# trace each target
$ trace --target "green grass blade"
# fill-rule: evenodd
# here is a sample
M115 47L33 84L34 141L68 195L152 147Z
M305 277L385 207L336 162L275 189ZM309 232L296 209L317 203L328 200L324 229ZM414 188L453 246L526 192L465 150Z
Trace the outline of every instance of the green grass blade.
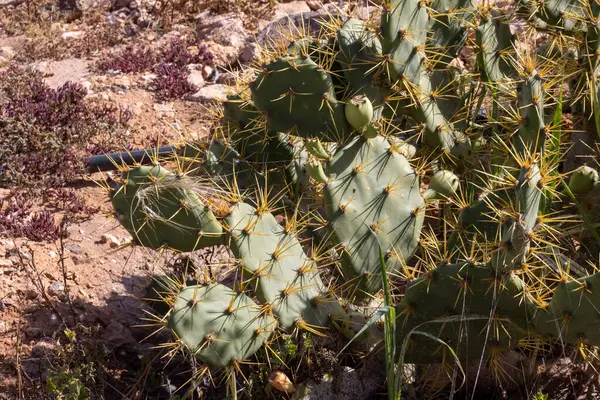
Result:
M545 147L550 160L550 165L557 166L561 157L561 144L562 124L563 100L562 87L559 92L559 96L557 106L554 112L552 125L553 129L551 135L548 139ZM551 188L544 189L542 199L542 203L540 208L544 214L550 213L552 208L554 190L557 185L556 181L551 180L550 182ZM556 170L552 169L549 173L556 174Z
M560 160L561 152L560 154L561 140L562 121L563 107L563 99L562 88L560 88L558 103L553 116L553 121L552 125L554 129L552 130L552 134L548 141L547 150L551 161L553 165L557 165Z
M457 315L453 316L439 318L422 323L413 328L404 338L400 351L398 363L399 371L403 370L404 361L408 347L411 335L415 334L424 336L441 344L447 347L455 360L463 376L463 380L466 376L456 352L448 344L439 338L429 333L417 330L427 324L438 323L440 324L450 322L461 322L477 320L489 320L489 316L475 315L466 316L462 315ZM511 322L507 319L502 319L499 321L507 322Z
M384 295L384 306L389 310L385 314L384 327L385 349L387 379L388 395L388 399L393 400L397 400L401 398L401 391L397 391L395 368L395 308L391 305L392 301L387 272L387 268L381 246L379 246L379 253L381 273Z
M595 123L596 133L600 139L600 106L598 102L597 91L597 87L595 83L591 83L591 92L590 94L592 98L593 109L594 119Z

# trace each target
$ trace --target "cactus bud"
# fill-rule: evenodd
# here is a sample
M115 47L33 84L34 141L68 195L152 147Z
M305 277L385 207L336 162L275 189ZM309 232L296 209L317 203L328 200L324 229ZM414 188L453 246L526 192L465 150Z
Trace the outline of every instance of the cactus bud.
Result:
M305 166L306 170L311 177L320 183L328 183L328 178L323 169L322 165L319 161L315 160L310 160Z
M599 176L598 172L594 169L585 165L583 165L575 170L571 175L568 186L573 194L586 194L592 191L593 188L598 184Z
M357 131L362 132L363 128L370 122L373 116L373 107L371 102L365 95L356 95L347 102L345 108L345 112L346 118L350 125Z
M444 170L440 170L433 175L430 184L423 197L428 200L445 200L453 196L459 185L459 178L455 174L450 171Z

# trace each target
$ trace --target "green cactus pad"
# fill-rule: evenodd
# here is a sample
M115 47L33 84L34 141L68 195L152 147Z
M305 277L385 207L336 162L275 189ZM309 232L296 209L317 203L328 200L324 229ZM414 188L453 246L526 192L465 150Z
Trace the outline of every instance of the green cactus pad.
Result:
M505 80L514 74L514 69L510 62L510 54L513 52L515 39L510 30L509 25L503 16L493 11L492 14L482 18L476 32L476 41L478 48L477 57L479 68L483 78L487 81L493 83Z
M492 266L499 271L505 271L508 269L520 269L527 258L531 243L530 237L537 223L540 204L542 196L541 181L542 177L538 166L534 164L535 165L522 167L516 183L515 192L515 210L518 214L518 217L512 215L503 217L502 228L502 234L498 247L492 257Z
M563 343L584 343L596 346L600 346L600 273L566 282L561 282L555 290L547 310L540 313L537 318L536 327L539 332L547 335Z
M273 215L267 212L260 213L249 204L240 203L234 206L229 216L224 219L229 226L231 237L231 247L235 257L240 260L247 287L255 292L260 301L269 303L278 317L282 327L289 328L302 322L321 327L327 326L329 322L329 315L337 312L341 307L338 302L324 295L325 289L319 275L315 262L306 256L298 239L291 233L286 233L283 227L279 225Z
M489 266L464 263L440 265L409 284L402 301L396 308L397 343L400 347L412 329L430 334L442 340L454 350L460 359L480 358L483 352L486 356L494 349L507 349L515 346L517 340L526 336L532 324L536 309L535 305L526 295L526 288L519 278L511 274L498 275ZM404 362L428 363L441 361L444 355L444 345L426 336L415 334L408 339L410 344ZM445 357L452 357L446 350Z
M220 284L188 286L178 293L172 310L168 318L168 326L185 347L201 361L206 364L212 369L216 369L228 366L233 362L246 360L262 347L276 327L276 322L271 315L261 313L260 308L255 302L243 293L237 293L227 287Z
M307 54L303 56L288 56L277 60L263 67L262 71L251 85L253 99L257 108L266 114L268 128L272 131L285 132L304 137L320 137L335 141L346 137L348 129L344 114L343 105L336 100L332 79L322 66L317 65Z
M184 177L179 177L158 165L156 166L142 166L131 170L122 174L120 184L113 192L111 199L118 220L128 231L132 236L137 244L154 249L165 247L184 252L192 251L221 243L222 239L222 228L211 211L204 205L196 193L191 188L191 183Z
M251 101L242 99L240 95L229 95L223 105L223 109L224 123L228 125L231 129L247 131L254 131L258 129L261 113L259 112Z
M342 270L345 279L357 295L374 294L381 288L382 280L380 272L379 247L390 256L387 266L389 274L398 271L406 260L410 258L416 247L424 216L424 202L419 191L419 179L404 156L396 151L383 136L368 140L358 137L344 147L339 149L333 157L324 167L328 182L324 189L326 214L329 226L342 250Z
M519 96L518 103L518 111L521 119L517 133L513 138L513 144L516 154L522 156L529 156L541 152L544 147L546 141L544 105L545 95L542 86L542 80L538 72L534 70L531 74L520 83L518 89Z
M429 17L426 6L418 0L391 0L385 1L381 19L382 48L384 56L389 58L388 66L392 81L399 81L406 79L411 82L418 82L425 57L424 51L429 25Z
M559 30L565 33L573 33L585 31L586 27L584 20L587 16L587 2L583 2L576 0L546 0L539 2L532 0L520 0L521 11L528 20L532 20L538 29L546 29Z
M418 88L415 94L418 100L417 104L412 108L411 116L416 120L424 125L424 139L429 145L440 148L459 158L468 156L471 150L470 140L464 133L457 130L449 123L449 119L457 112L456 105L459 104L458 99L449 99L455 101L445 101L441 98L448 95L446 92L449 86L448 77L444 71L437 71L433 73L422 73L418 81ZM430 95L434 93L438 93L438 98L434 98Z
M434 0L431 4L432 14L430 21L430 26L429 45L435 48L436 53L434 66L442 65L446 65L455 58L467 39L467 25L473 21L475 14L474 4L472 0Z

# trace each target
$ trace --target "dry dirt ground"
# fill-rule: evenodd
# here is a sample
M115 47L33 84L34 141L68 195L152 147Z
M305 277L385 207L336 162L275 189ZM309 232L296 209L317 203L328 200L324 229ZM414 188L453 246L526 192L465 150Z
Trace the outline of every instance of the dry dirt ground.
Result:
M49 370L60 370L61 364L72 367L77 364L92 368L102 381L96 383L109 398L143 398L151 393L165 395L173 385L167 382L148 383L144 368L151 364L145 357L156 354L149 350L153 343L142 341L155 328L139 327L149 307L142 299L152 276L160 273L172 256L130 247L121 248L131 238L111 215L106 191L94 182L103 179L103 174L95 173L71 185L88 206L101 209L88 219L68 225L68 235L63 242L36 242L18 237L0 237L0 399L27 398L46 398L45 389ZM157 101L151 87L152 76L147 74L95 73L92 66L103 49L82 57L31 56L30 65L44 72L47 84L55 88L70 80L88 86L90 98L99 97L131 111L129 143L133 149L175 142L182 136L201 137L208 133L202 121L202 102L221 98L228 88L221 83L228 83L226 70L240 57L247 62L252 55L252 37L271 21L292 13L313 11L321 6L301 1L267 7L259 1L241 8L229 5L219 12L201 11L196 18L183 18L168 31L157 34L150 27L125 40L127 45L138 42L155 45L193 29L205 30L206 43L216 56L214 64L202 72L204 93L192 100ZM52 24L52 29L41 33L34 23L30 30L15 36L8 33L6 27L0 34L1 64L24 63L10 59L33 42L32 50L56 41L77 41L95 34L80 23L60 21ZM119 9L110 8L103 15L119 17ZM76 333L76 338L71 342L64 333L66 328ZM122 7L123 15L139 7L132 4ZM10 189L0 189L0 199L7 198ZM17 5L14 15L15 20L22 11ZM62 215L56 212L55 218L58 222ZM154 385L159 392L147 388ZM228 19L220 23L223 14Z

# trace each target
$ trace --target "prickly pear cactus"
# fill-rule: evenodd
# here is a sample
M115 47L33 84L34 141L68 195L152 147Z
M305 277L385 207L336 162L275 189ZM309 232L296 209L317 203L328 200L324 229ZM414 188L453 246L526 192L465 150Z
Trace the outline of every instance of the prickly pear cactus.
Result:
M561 282L554 291L552 298L545 310L539 312L536 318L536 326L540 333L547 335L553 339L563 343L600 345L600 320L597 316L598 305L600 301L599 289L600 285L600 273L582 278Z
M409 283L403 299L396 307L397 321L397 340L400 345L408 340L408 350L404 356L406 362L430 363L439 362L450 356L449 347L462 359L467 359L481 356L483 350L485 357L500 350L515 347L519 339L528 336L529 324L536 311L535 303L526 295L527 286L517 277L510 274L498 274L490 266L464 263L442 264ZM433 340L419 332L424 332L442 341ZM409 335L413 329L418 332Z
M308 54L298 56L287 56L266 65L251 86L252 92L252 97L257 108L266 115L268 129L272 131L281 132L293 131L295 135L306 137L325 137L335 141L346 137L348 130L348 126L344 116L343 105L337 101L331 76L321 66L314 62Z
M563 110L570 106L574 130L586 134L590 150L598 131L598 2L586 4L560 0L535 3L523 0L509 11L489 4L477 5L468 0L384 0L379 23L330 15L314 28L297 30L286 44L263 49L216 116L209 139L198 147L202 164L192 172L180 168L174 174L159 166L128 168L110 193L116 215L140 246L190 251L217 244L228 244L234 258L228 268L237 274L231 289L214 283L179 288L169 295L168 325L186 347L211 368L229 367L252 356L274 330L319 334L334 327L348 340L355 339L373 351L383 339L381 321L369 321L370 316L352 311L366 307L366 300L380 298L384 281L396 301L396 355L408 362L424 363L483 360L503 379L502 356L508 350L548 347L557 343L578 346L598 345L599 274L592 267L569 268L598 254L589 238L598 234L595 215L582 215L599 187L597 170L587 166L571 169L563 154L570 145ZM524 17L529 30L514 29L515 16ZM598 163L599 155L589 150L584 160ZM529 35L532 29L543 29L547 36ZM463 49L472 50L473 59L465 60ZM569 86L569 105L562 92Z

